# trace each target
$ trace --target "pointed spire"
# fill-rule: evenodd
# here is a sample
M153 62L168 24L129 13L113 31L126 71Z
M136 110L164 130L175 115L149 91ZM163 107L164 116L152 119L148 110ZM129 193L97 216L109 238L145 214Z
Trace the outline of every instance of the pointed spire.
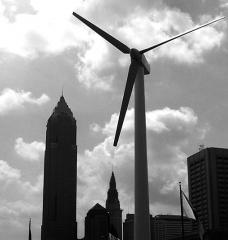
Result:
M73 113L72 112L68 106L63 95L63 91L62 94L62 96L61 96L59 101L58 101L57 105L54 110L53 112L54 116L55 114L59 114L64 113L72 117L73 117Z
M111 176L109 185L111 189L116 189L116 183L114 173L112 170L112 175Z
M64 96L64 90L65 84L62 84L62 89L61 96Z
M118 197L118 192L116 188L116 182L114 173L112 170L112 172L109 184L109 188L107 193L106 208L110 210L111 209L119 209L120 207L120 205Z
M31 219L30 217L29 226L29 233L28 240L32 240L31 226Z

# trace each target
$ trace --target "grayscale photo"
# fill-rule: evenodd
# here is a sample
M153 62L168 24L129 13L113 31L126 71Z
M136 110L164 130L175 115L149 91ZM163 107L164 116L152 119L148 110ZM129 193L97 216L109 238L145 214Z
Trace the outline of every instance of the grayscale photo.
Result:
M0 0L0 176L0 240L209 240L228 240L228 12L228 0L80 0Z

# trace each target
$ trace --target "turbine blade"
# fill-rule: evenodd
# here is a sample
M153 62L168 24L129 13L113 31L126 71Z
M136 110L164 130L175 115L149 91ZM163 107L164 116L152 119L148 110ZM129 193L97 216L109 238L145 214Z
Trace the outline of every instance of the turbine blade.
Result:
M106 40L121 51L122 52L127 54L130 53L130 48L121 42L104 31L90 22L79 15L77 13L73 12L73 15L89 27Z
M117 146L118 141L122 127L125 116L128 106L130 98L135 80L138 70L138 65L135 60L132 60L132 62L130 65L127 80L126 84L123 98L121 108L117 126L116 133L115 132L114 146Z
M222 17L218 19L216 19L214 20L202 25L198 27L196 27L183 33L182 33L167 40L158 44L154 45L153 46L140 51L141 54L142 52L142 54L149 51L162 45L174 40L175 39L176 39L190 33L199 29L207 26L211 24L221 20L227 17Z

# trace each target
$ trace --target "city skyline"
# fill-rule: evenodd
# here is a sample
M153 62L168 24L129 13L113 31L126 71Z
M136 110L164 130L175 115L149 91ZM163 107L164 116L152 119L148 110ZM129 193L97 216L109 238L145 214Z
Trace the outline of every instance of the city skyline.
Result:
M219 16L227 16L228 5L224 0L186 1L141 1L139 6L137 1L130 2L92 0L88 1L46 1L24 0L19 3L12 1L0 1L0 25L3 37L0 41L1 60L0 83L0 119L1 123L0 178L1 193L0 198L0 235L6 240L10 240L16 237L21 240L28 236L28 220L32 217L32 232L34 240L40 239L40 229L42 213L42 190L46 123L63 92L65 98L77 121L78 165L77 214L78 236L82 238L85 213L97 202L105 206L106 193L113 165L124 219L128 209L133 213L133 105L134 95L130 103L118 148L112 146L117 119L127 73L126 66L130 63L121 54L79 23L74 21L71 11L76 11L128 44L143 48L171 36ZM170 213L179 214L179 203L178 182L182 181L185 192L187 192L187 157L198 151L198 145L203 143L207 147L228 147L227 105L228 70L227 66L228 62L227 21L209 27L182 39L176 41L147 55L153 74L145 78L147 120L150 205L150 211L153 215ZM136 33L146 37L142 40L134 37Z

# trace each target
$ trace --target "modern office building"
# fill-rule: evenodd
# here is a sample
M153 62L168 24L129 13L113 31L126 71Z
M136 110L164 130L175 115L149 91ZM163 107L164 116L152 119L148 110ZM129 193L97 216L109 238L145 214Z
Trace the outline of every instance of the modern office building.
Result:
M134 214L128 214L130 213L126 214L126 218L123 224L123 240L129 240L134 239Z
M105 208L98 203L89 210L85 219L85 240L104 240L108 239L110 230L109 231L110 223L109 214Z
M154 217L153 218L150 214L151 240L171 240L175 238L181 238L182 235L181 217L180 215L158 215ZM123 240L133 240L134 238L134 214L127 214L126 217L125 221L123 224ZM190 234L197 233L196 224L196 222L192 219L190 219L186 217L184 217L184 229L185 235L186 237L190 235Z
M187 158L188 170L189 198L199 217L199 218L203 225L208 236L212 236L211 239L228 239L228 149L220 148L205 148Z
M179 215L158 215L153 218L154 224L154 230L155 240L170 240L176 238L181 238L182 234L182 229L181 216ZM190 219L186 217L184 217L184 235L187 236L193 232L194 230L195 223L193 219Z
M126 214L126 218L123 224L123 240L133 240L134 238L134 214L128 214L130 213ZM154 223L152 215L150 215L150 226L151 240L154 240Z
M115 177L113 171L110 179L108 193L107 191L106 209L108 212L110 216L110 233L121 240L122 240L122 210L120 207L120 203L118 197L118 192L116 188L116 182Z
M46 138L46 146L44 164L44 174L43 197L43 210L41 232L41 240L75 240L77 237L76 212L76 203L77 159L76 130L76 121L63 96L61 96L59 101L47 123Z

